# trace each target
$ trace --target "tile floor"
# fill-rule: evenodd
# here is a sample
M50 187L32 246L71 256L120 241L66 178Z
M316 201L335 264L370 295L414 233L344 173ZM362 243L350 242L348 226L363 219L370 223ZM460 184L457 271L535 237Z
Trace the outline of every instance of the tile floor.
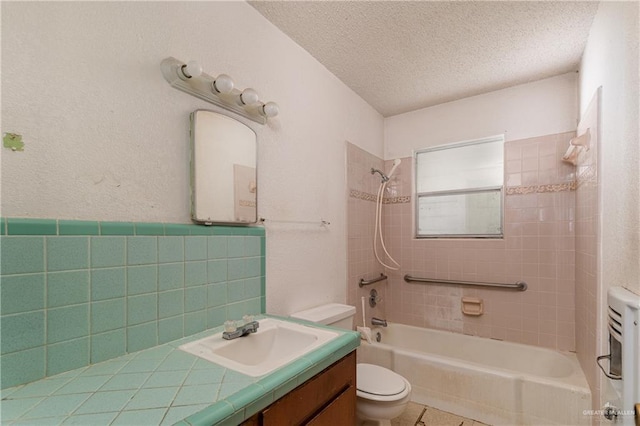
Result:
M483 423L459 416L417 403L410 402L407 408L402 415L392 420L392 426L488 426Z

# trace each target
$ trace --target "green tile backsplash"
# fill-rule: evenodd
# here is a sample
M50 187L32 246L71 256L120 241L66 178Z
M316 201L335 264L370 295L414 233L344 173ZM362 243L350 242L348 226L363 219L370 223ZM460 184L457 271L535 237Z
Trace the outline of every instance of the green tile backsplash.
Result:
M88 270L82 270L58 272L47 273L47 307L50 308L89 302L89 279L90 275Z
M43 345L45 342L44 310L36 311L5 316L2 320L2 326L0 338L0 345L1 353L4 354L27 349Z
M265 235L262 227L205 226L180 224L107 222L40 219L0 218L0 366L0 387L4 389L171 341L220 325L227 319L238 319L248 313L256 314L265 312Z
M77 270L82 269L87 269L89 265L89 238L80 236L53 236L46 238L46 253L47 271Z
M125 354L127 349L126 344L126 328L121 328L116 330L99 334L93 334L91 337L91 350L90 355L91 363L96 363L117 357Z
M47 366L46 375L49 376L58 374L67 371L85 366L89 363L89 337L82 337L84 338L66 341L61 343L48 345L47 350Z
M45 238L41 237L17 237L11 238L3 236L0 248L0 274L5 275L27 273L44 272L44 244Z
M3 277L0 286L0 301L1 303L0 312L4 315L30 311L41 310L45 308L45 302L44 298L45 292L45 273L34 274L12 275Z

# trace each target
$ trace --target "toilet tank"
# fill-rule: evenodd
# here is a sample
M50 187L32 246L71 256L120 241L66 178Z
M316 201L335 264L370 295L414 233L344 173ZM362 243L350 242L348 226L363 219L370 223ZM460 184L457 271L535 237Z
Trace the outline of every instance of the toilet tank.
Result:
M307 310L294 313L289 316L293 318L305 320L344 329L353 330L353 320L356 310L354 306L347 305L336 303L332 303L318 306Z

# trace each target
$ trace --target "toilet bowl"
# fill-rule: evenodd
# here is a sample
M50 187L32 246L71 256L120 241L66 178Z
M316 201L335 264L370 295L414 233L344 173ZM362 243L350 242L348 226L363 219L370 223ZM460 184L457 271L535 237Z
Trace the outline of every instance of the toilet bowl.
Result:
M390 420L401 415L411 398L411 385L404 377L386 368L372 364L358 363L356 372L357 392L356 410L358 423L362 425L390 425ZM291 317L351 330L353 329L353 318L355 314L355 307L336 303L332 303L292 314Z
M386 368L371 364L359 363L357 367L357 402L356 409L358 421L375 421L380 425L390 424L390 420L401 415L410 400L411 394L411 385L404 377Z

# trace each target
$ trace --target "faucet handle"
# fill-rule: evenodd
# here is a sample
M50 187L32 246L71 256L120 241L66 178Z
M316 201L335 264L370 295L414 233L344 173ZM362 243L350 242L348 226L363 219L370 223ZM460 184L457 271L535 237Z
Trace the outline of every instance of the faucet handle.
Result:
M247 324L254 321L254 317L253 315L249 315L247 314L242 317L244 324Z
M236 322L232 320L228 320L224 322L224 331L227 332L233 332L237 329L236 324Z
M378 294L377 290L373 288L370 292L369 299L369 304L372 308L382 301L382 299Z

